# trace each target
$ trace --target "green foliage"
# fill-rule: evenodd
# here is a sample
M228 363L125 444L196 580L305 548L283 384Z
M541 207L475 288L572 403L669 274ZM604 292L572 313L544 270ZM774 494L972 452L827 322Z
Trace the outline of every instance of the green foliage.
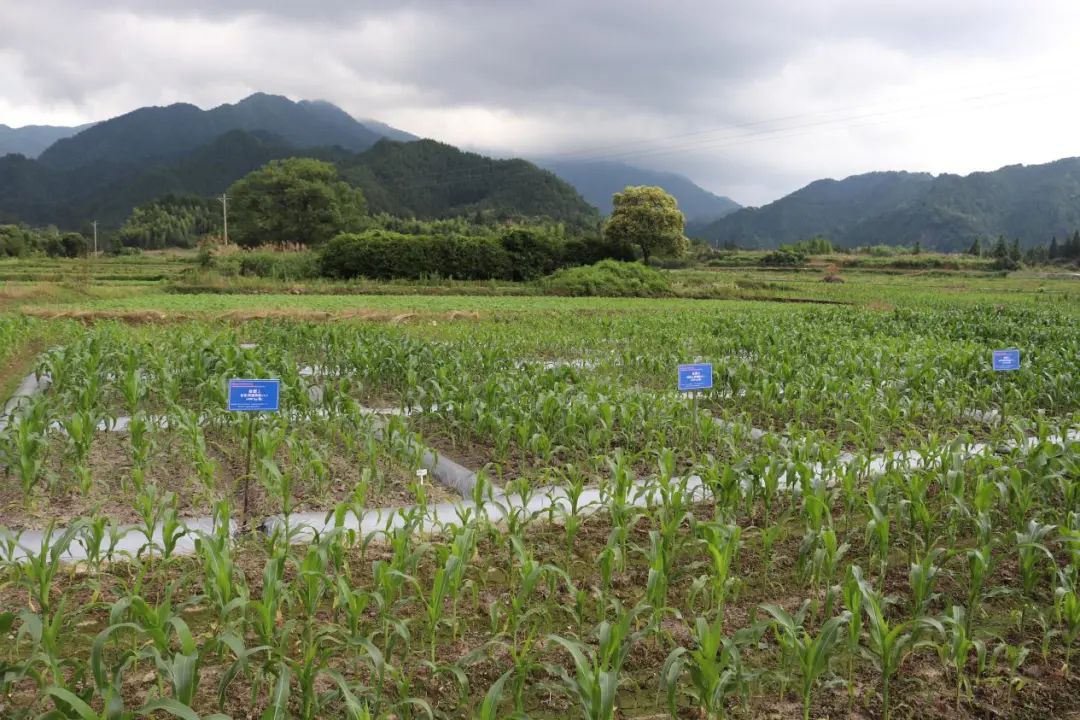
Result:
M505 278L511 273L508 255L496 239L488 236L414 236L380 230L370 230L363 233L338 235L326 245L321 254L320 266L323 276L341 279L363 277L373 279L407 278L412 279L435 276L471 279Z
M0 460L30 486L28 504L7 503L12 518L80 514L104 496L131 499L42 534L0 532L0 582L11 606L0 611L0 690L12 717L124 717L144 709L155 717L231 710L241 717L534 717L552 713L552 691L566 693L566 717L658 716L666 694L671 717L756 717L777 711L798 691L805 711L845 664L853 703L845 714L831 692L815 716L910 714L965 693L1000 704L1004 716L1069 707L1071 687L1059 670L1080 635L1079 445L1074 429L1080 393L1075 381L1080 334L1072 309L1042 303L1018 308L1012 281L987 303L961 309L931 301L889 309L551 298L483 299L486 318L430 322L426 314L462 308L463 297L362 299L364 307L418 312L412 323L199 320L138 326L0 317L0 352L13 353L52 324L65 334L35 368L52 383L0 431ZM467 506L398 504L433 433L444 447L486 446L494 467L510 459L517 472L498 491L485 479ZM236 471L252 424L223 406L226 378L280 377L283 413L258 416L251 459L266 531L235 539ZM690 403L675 401L671 366L684 357L723 361L715 390ZM1008 621L1019 598L1044 628L1043 673L1019 672L1033 635ZM66 470L113 440L130 451L130 462L96 464L92 493ZM989 372L989 351L1013 341L1038 360L1007 376ZM248 307L355 309L356 299L254 297ZM230 307L216 298L169 298L173 309L206 312ZM1009 425L964 419L973 406L1007 410ZM873 582L894 595L895 609L861 577L864 559L881 568ZM848 614L834 618L827 595L838 578ZM126 433L106 437L97 422L130 415ZM906 550L922 556L905 587L899 562ZM396 405L401 414L375 419L375 403ZM774 634L771 648L761 644L765 615ZM876 528L868 546L859 536L871 517ZM189 523L211 504L213 522ZM136 477L163 459L169 471ZM86 561L68 565L66 555L84 550ZM785 561L770 561L766 535ZM803 525L803 546L787 542ZM773 429L751 437L748 423Z
M1008 166L993 172L980 172L966 176L900 172L874 172L836 180L819 180L762 207L741 209L700 229L696 235L720 247L729 242L748 248L772 248L815 234L826 235L845 248L868 244L913 245L920 240L924 250L959 252L968 251L975 239L1006 235L1029 247L1053 236L1065 237L1080 225L1080 207L1074 200L1080 190L1080 158L1069 158L1042 165Z
M133 208L166 196L216 196L239 179L273 161L301 156L336 163L346 181L362 189L371 211L430 220L464 215L491 227L545 217L580 230L595 230L600 216L567 183L523 160L495 160L430 141L405 143L383 142L367 151L353 154L354 145L323 147L292 143L282 136L255 129L222 129L222 134L164 156L143 157L138 153L127 163L109 165L92 160L77 168L61 168L19 156L0 157L0 221L9 218L37 224L56 223L64 227L76 227L94 218L105 228L118 227L131 213ZM328 145L334 136L325 134ZM356 228L340 227L338 232Z
M200 238L211 234L220 235L222 231L222 210L220 204L214 199L195 197L171 196L134 208L130 216L121 227L118 234L120 243L125 246L146 249L160 249L168 247L193 247Z
M796 267L805 264L806 260L806 256L800 251L795 251L787 249L781 249L766 254L760 259L760 264L764 266L775 267Z
M820 677L830 669L830 662L835 656L834 650L842 639L841 630L848 622L848 615L832 617L823 623L816 636L811 635L804 625L804 620L809 601L793 616L777 605L769 604L761 606L773 619L773 626L777 640L787 661L794 666L794 673L800 681L800 692L803 703L803 719L809 720L812 693Z
M595 228L600 221L597 211L586 203L568 183L524 160L497 160L430 140L402 143L383 140L369 150L341 163L343 177L364 191L372 211L429 219L479 214L499 223L546 217L565 222L576 229Z
M662 272L639 263L605 260L593 265L564 269L543 280L543 287L553 294L575 296L642 297L660 297L670 295L672 291L668 279Z
M613 197L613 212L604 226L604 235L610 242L629 245L639 248L646 263L652 255L682 255L689 247L689 242L684 233L685 219L674 198L661 188L646 186L626 187Z
M89 243L85 237L79 233L71 232L63 234L60 238L60 253L65 257L72 258L85 257L89 250Z
M431 228L436 234L406 234L383 229L373 229L357 234L342 234L332 240L320 253L320 268L322 276L340 279L364 277L371 279L419 279L427 277L447 277L464 280L483 280L490 279L528 281L537 279L561 267L595 262L608 258L626 258L632 254L627 247L616 246L594 237L566 238L560 227L518 226L499 231L453 221L437 221L430 223L414 221L389 225L421 230ZM459 227L467 232L454 232Z
M292 252L270 252L249 251L218 257L207 256L208 261L203 268L213 268L226 277L237 276L267 278L284 281L298 281L319 277L320 273L319 257L314 251Z
M208 144L225 132L233 130L259 131L279 137L283 141L298 148L335 145L355 151L371 147L379 137L339 109L327 103L294 102L285 97L256 93L234 104L225 104L209 110L202 110L194 105L179 103L164 107L146 107L97 124L76 136L56 143L40 156L42 165L63 170L108 163L124 166L176 157Z
M358 230L365 225L366 204L362 192L340 180L336 169L332 164L308 158L292 158L271 162L236 182L228 191L232 198L231 213L234 224L236 241L243 246L297 244L317 247L338 233Z
M0 255L11 257L26 257L33 254L44 253L54 256L59 256L62 250L59 231L54 227L41 229L33 228L23 225L0 225Z
M89 241L83 234L74 232L61 233L57 228L51 226L46 228L34 228L23 225L0 225L0 256L15 257L25 257L37 254L43 254L53 257L78 258L86 256L90 248Z
M837 251L831 241L828 238L818 235L802 241L781 246L778 250L804 255L823 255L832 253Z

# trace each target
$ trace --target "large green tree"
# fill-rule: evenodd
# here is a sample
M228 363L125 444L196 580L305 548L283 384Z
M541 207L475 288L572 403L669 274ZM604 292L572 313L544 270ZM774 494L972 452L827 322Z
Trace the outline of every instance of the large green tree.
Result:
M310 246L320 245L339 233L362 230L366 224L366 203L362 191L341 180L334 165L310 158L290 158L272 161L233 184L228 192L231 197L229 207L230 235L239 244L247 246L294 243Z
M681 255L689 248L689 242L685 235L685 219L677 204L675 198L661 188L650 186L630 186L613 196L613 210L604 227L605 240L618 244L628 244L639 248L646 263L652 255Z

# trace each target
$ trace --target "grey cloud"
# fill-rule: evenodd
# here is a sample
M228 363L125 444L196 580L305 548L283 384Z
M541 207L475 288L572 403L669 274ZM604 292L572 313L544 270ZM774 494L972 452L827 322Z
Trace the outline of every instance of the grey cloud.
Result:
M332 0L300 3L283 0L96 0L42 0L30 3L0 0L0 17L7 29L0 39L0 70L20 73L19 90L0 88L0 107L53 107L66 104L93 119L144 105L185 99L203 105L235 100L252 89L328 99L359 115L426 118L474 107L541 129L577 123L570 131L529 138L552 154L622 143L625 162L636 162L632 149L645 149L641 163L684 172L722 192L728 187L765 188L753 200L785 192L806 176L807 157L794 161L800 144L738 140L740 124L867 103L889 88L931 80L937 69L984 61L1022 68L1025 58L1074 20L1071 3L1054 0L1038 4L992 0L912 0L902 3L849 0L660 3L653 0L446 1ZM513 132L506 130L504 138L479 135L447 138L463 144L512 152ZM630 145L635 139L671 136L734 125L727 133L657 144ZM837 170L860 165L865 159L841 156L858 151L837 146ZM654 152L681 143L681 152Z

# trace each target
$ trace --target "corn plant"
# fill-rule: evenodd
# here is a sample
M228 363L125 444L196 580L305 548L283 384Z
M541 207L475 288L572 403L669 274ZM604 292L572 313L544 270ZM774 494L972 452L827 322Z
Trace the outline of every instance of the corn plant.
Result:
M927 614L930 602L935 598L934 591L937 575L942 571L936 563L946 552L940 548L936 548L924 554L916 562L912 562L909 571L909 585L911 589L911 597L912 617L917 618Z
M615 622L603 620L597 628L598 645L595 650L578 641L555 635L550 635L550 640L562 646L572 659L574 671L572 676L562 665L548 667L548 672L558 677L564 690L576 703L582 720L615 720L617 694L622 668L632 647L642 636L642 631L631 632L631 625L634 613L615 606Z
M977 675L982 673L986 663L986 644L981 640L973 638L968 634L968 624L963 607L953 605L948 614L941 619L944 632L943 642L938 646L938 653L942 660L952 671L955 677L955 703L958 710L961 704L962 696L972 699L973 683L967 672L967 667L972 651L976 652L977 664Z
M741 529L736 525L731 525L716 522L697 525L700 538L708 553L711 564L711 572L707 575L712 588L712 608L722 620L724 608L728 595L737 584L737 578L731 576L740 545Z
M1053 564L1053 557L1044 542L1057 528L1053 525L1043 525L1032 518L1024 532L1016 532L1016 539L1021 579L1022 600L1020 622L1020 632L1024 633L1026 614L1033 597L1036 586L1042 577L1039 566L1039 559L1045 557Z
M867 642L862 648L863 654L874 663L881 676L882 684L882 710L884 720L888 720L891 712L890 684L906 657L919 647L927 630L935 630L942 636L944 631L939 621L926 617L890 625L884 614L884 599L866 584L861 583L862 604L866 616Z
M694 645L690 647L678 647L668 655L661 672L661 678L667 694L669 708L673 716L677 714L677 702L680 691L692 699L703 717L713 720L724 717L728 700L733 696L747 697L753 674L743 663L741 649L751 642L760 633L756 627L744 628L730 637L724 635L722 619L718 618L711 621L699 616L695 620L693 628ZM682 689L680 682L683 674L690 674L690 686Z
M1070 577L1065 571L1059 571L1059 583L1055 590L1055 602L1054 607L1058 622L1061 626L1063 642L1065 650L1064 674L1068 677L1070 668L1071 652L1077 638L1080 634L1080 600L1075 583L1075 579Z
M802 624L809 604L804 604L800 611L793 616L778 606L767 604L760 607L773 618L772 626L785 657L793 661L800 683L800 692L803 705L803 719L809 720L812 695L815 686L822 675L830 670L830 664L835 655L834 651L841 638L841 630L848 621L847 615L831 617L822 624L816 637L812 636Z

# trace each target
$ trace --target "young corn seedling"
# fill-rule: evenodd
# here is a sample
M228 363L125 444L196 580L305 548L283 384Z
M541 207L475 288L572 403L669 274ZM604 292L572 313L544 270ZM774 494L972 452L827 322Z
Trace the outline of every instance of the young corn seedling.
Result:
M849 565L841 590L848 618L847 631L847 656L848 660L847 675L847 685L849 698L848 711L851 712L855 696L854 673L854 659L859 654L862 629L863 582L861 568L854 565Z
M866 527L867 544L871 547L879 565L878 585L884 588L888 570L890 543L890 528L891 520L887 497L882 495L880 490L881 486L871 485L867 497L867 507L870 517Z
M1059 574L1059 583L1055 591L1055 611L1060 628L1065 651L1065 658L1063 670L1065 676L1069 678L1072 647L1080 633L1080 596L1078 596L1075 580L1069 577L1066 571L1062 570Z
M1055 560L1044 542L1056 529L1056 525L1044 525L1032 518L1024 532L1016 532L1016 539L1021 579L1022 600L1019 632L1024 632L1027 609L1035 601L1034 594L1039 581L1045 576L1040 567L1039 560L1044 557L1052 564Z
M43 616L50 613L53 603L51 598L55 585L55 579L62 568L64 555L81 530L81 523L73 523L61 532L56 531L55 523L51 522L42 535L39 548L26 554L24 558L13 564L15 581L26 589L31 602L31 608L35 607Z
M911 591L912 619L925 615L928 611L928 607L935 597L934 591L937 576L942 570L936 563L946 552L941 548L936 548L926 553L917 561L911 564L909 572L909 584Z
M865 656L872 661L881 674L882 682L882 711L884 720L888 720L891 715L891 702L890 691L891 681L908 655L920 646L923 636L927 630L936 630L940 636L945 634L939 621L925 617L891 625L884 615L883 598L866 584L861 582L862 604L866 615L867 643L862 649Z
M944 639L938 647L938 653L943 662L951 669L955 677L955 706L959 710L963 695L972 700L973 682L967 671L968 661L972 651L976 651L977 667L976 679L986 664L986 646L984 642L970 637L967 630L968 624L963 607L953 605L949 614L943 617Z
M682 675L689 673L690 685L681 691L693 700L703 718L717 720L725 716L727 702L733 696L748 697L752 675L743 664L741 648L753 642L761 633L757 627L744 628L731 637L724 636L722 620L718 618L711 621L699 616L695 620L692 648L678 647L668 655L661 671L661 680L667 694L669 709L673 717L678 715L678 699Z
M820 583L823 587L825 595L825 601L823 606L822 617L832 617L837 589L832 585L839 564L849 549L849 543L838 544L837 533L831 526L822 530L819 546L815 553L814 564L814 578L816 583Z
M641 631L631 633L630 628L634 613L615 606L615 622L603 620L597 629L598 646L595 650L578 641L555 635L548 636L550 640L562 646L570 655L574 669L573 676L561 665L548 665L548 672L558 677L564 690L576 703L582 720L614 720L616 716L617 693L623 665L632 647L641 637Z
M698 524L698 528L701 540L707 550L711 564L711 571L708 576L712 589L712 608L722 623L725 604L729 593L736 587L738 580L732 574L741 542L741 529L736 525L729 525L716 522Z
M48 448L47 433L49 422L49 404L45 396L39 396L32 401L27 409L17 422L12 421L8 427L9 431L13 430L12 440L15 470L22 486L24 502L28 502L34 489L40 480L45 470L45 456Z
M823 674L829 671L834 652L841 638L841 630L848 621L847 615L828 618L821 626L816 637L812 636L802 624L809 604L805 604L794 617L778 606L767 604L760 607L773 618L773 628L784 655L794 663L799 680L804 720L809 720L813 690Z

